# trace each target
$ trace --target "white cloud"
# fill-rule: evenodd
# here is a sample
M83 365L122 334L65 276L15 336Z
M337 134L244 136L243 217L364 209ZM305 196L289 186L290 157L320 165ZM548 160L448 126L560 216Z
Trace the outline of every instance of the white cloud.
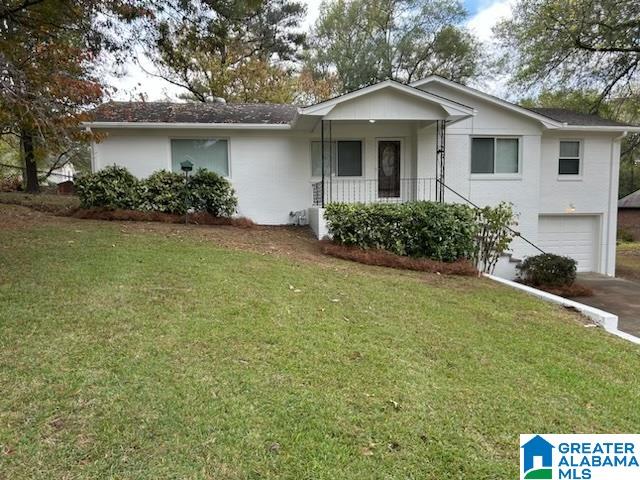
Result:
M493 43L494 38L492 30L495 25L501 20L511 18L512 14L512 7L515 0L497 0L485 8L480 11L468 21L467 25L472 32L482 41L488 43Z
M467 23L468 28L484 43L484 47L489 55L496 54L498 46L493 33L493 29L496 24L502 20L510 19L513 13L512 10L515 0L497 0L490 4L485 8L478 11ZM514 100L507 94L507 87L508 75L498 75L498 76L474 83L473 86L491 94L507 100Z

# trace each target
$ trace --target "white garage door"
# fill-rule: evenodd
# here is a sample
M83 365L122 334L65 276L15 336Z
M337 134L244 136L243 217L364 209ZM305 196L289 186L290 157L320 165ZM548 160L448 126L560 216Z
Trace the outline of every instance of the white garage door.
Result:
M579 272L597 271L598 247L597 235L598 231L598 217L594 216L539 216L539 227L538 244L544 251L573 258L578 262L577 268Z

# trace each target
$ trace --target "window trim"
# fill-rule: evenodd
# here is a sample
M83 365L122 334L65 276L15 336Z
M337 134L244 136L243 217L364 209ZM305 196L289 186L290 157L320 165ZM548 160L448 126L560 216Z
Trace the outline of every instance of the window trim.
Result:
M171 172L172 171L172 140L225 140L227 143L227 175L221 175L226 179L232 179L232 166L231 149L230 147L231 141L230 137L205 135L173 135L168 138L167 146L168 154L167 170Z
M366 143L364 138L344 138L332 138L332 142L336 144L336 150L335 169L330 169L331 173L326 175L327 177L330 175L334 178L347 179L360 179L365 178L366 155L365 151ZM337 142L349 142L358 141L361 145L361 175L357 176L341 176L337 174L338 168L339 158L337 155ZM314 175L313 170L313 143L321 143L321 139L311 139L309 143L310 161L310 175L311 179L321 179L322 175Z
M582 180L583 176L583 139L575 138L560 138L558 141L558 152L556 164L556 174L559 181L578 181ZM560 157L560 147L562 142L577 142L579 145L579 153L578 157ZM560 174L560 160L565 159L569 159L574 160L577 158L578 160L578 174Z
M469 171L471 180L518 180L522 178L522 152L523 148L522 143L522 137L515 135L470 135L469 148ZM488 138L493 139L494 149L494 156L493 161L494 173L474 173L471 171L472 167L472 159L473 139L477 138ZM497 139L504 139L517 140L518 144L517 152L518 154L518 171L515 173L495 173L495 167L497 148Z

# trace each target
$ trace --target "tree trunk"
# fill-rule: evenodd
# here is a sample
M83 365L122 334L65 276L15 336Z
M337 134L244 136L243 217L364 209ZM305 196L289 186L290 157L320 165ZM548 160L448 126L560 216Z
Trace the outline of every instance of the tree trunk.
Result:
M39 193L39 186L34 148L34 137L32 132L24 128L21 133L21 137L24 157L25 165L25 169L26 191L30 193Z

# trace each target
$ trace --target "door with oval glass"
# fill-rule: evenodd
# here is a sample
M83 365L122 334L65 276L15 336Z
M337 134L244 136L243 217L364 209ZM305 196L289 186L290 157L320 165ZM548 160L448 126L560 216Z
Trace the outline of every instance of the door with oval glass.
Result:
M381 198L400 198L401 144L401 140L378 140L378 196Z

